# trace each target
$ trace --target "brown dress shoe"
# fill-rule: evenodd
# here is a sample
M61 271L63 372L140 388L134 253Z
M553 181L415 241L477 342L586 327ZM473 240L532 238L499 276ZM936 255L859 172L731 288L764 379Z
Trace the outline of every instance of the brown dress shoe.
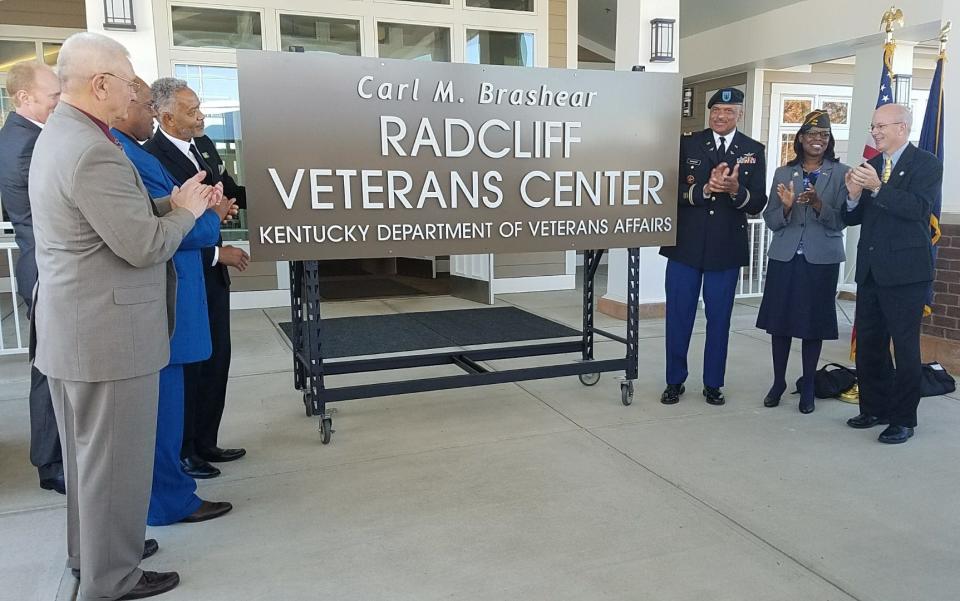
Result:
M180 580L178 573L174 572L158 572L144 571L140 579L133 589L123 596L119 598L119 601L147 598L167 592L173 589L179 584Z
M227 513L232 509L232 505L227 502L210 502L204 500L199 508L195 512L180 520L180 522L187 523L196 523L211 520L219 517Z

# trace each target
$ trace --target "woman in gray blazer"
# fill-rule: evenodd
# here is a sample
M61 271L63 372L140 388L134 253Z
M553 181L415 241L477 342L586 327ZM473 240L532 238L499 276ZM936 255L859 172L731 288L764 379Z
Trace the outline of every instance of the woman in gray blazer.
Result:
M776 407L786 387L785 375L792 338L802 338L802 360L803 376L799 409L804 414L814 412L814 380L823 340L839 338L835 302L840 263L844 261L842 206L848 196L844 176L849 167L840 163L834 154L835 142L826 111L815 111L806 116L794 142L795 159L776 170L768 204L762 215L774 235L768 250L767 277L756 326L771 334L774 375L773 384L764 399L764 407Z

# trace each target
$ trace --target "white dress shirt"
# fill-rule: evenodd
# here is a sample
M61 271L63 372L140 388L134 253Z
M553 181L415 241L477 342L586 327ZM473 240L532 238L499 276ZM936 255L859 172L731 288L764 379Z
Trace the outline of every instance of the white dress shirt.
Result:
M714 137L715 147L719 149L721 139L725 140L724 141L724 146L727 151L729 151L734 137L736 133L736 128L734 130L723 136L714 131L713 133Z
M186 156L198 171L201 169L196 159L190 151L190 146L194 144L193 139L186 141L180 139L172 136L163 130L163 128L159 128L159 131L177 148ZM218 263L219 257L219 246L214 246L214 257L211 265L214 266Z

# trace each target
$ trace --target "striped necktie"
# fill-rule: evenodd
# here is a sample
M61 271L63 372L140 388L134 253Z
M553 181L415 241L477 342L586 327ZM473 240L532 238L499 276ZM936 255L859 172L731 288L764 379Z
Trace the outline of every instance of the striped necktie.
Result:
M887 183L891 177L893 164L892 163L892 159L888 156L884 156L884 165L882 175L882 182Z

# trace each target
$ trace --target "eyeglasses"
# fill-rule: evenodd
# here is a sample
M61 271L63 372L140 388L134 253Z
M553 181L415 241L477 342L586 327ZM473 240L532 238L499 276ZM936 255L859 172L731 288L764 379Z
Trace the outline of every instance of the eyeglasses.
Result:
M108 75L118 79L126 83L129 87L131 91L135 94L139 92L141 88L141 84L138 82L129 80L109 72L104 72L103 75Z
M877 131L881 130L885 127L892 125L905 123L901 121L899 122L893 122L881 124L870 124L869 128L869 132Z
M829 131L814 131L810 130L812 131L807 131L802 134L806 137L812 139L816 138L819 139L829 139L831 134Z
M152 113L157 113L157 108L156 104L152 101L142 102L138 100L132 100L131 103L139 105L148 111Z

